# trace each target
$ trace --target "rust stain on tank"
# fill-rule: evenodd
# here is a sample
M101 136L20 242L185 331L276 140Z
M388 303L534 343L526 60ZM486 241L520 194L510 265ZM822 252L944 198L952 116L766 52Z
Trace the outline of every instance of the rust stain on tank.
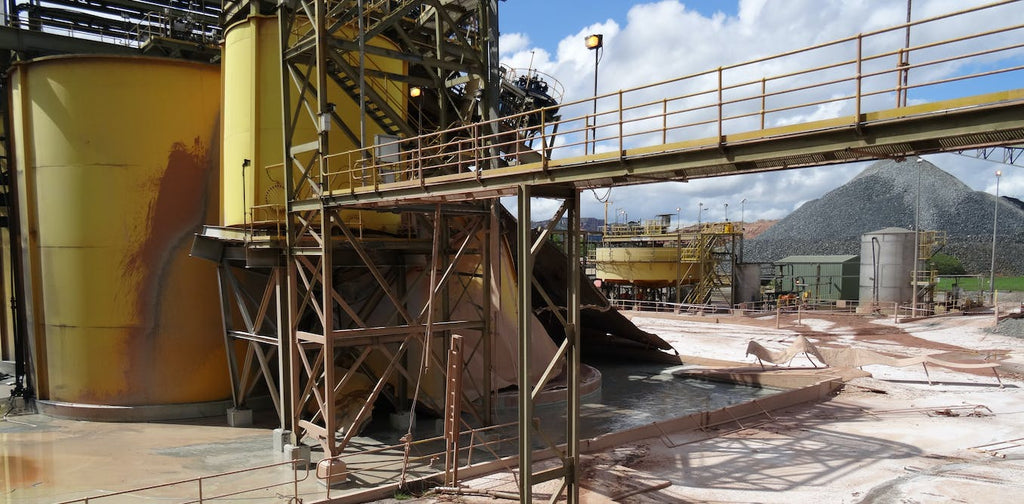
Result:
M159 360L155 346L161 323L162 286L178 251L205 220L211 168L210 150L197 136L190 145L180 142L172 143L168 154L167 166L162 175L152 183L157 194L147 213L145 229L140 230L143 239L137 249L126 260L124 274L142 279L134 300L134 312L141 322L130 330L128 355L131 360L125 371L126 384L143 395L154 386L160 386L158 378L147 372L148 364ZM143 403L147 400L142 396L121 398ZM140 385L139 380L147 381Z

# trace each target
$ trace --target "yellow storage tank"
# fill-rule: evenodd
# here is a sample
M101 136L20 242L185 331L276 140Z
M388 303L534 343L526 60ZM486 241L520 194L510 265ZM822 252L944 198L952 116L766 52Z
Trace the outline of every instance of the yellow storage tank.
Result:
M18 186L21 195L22 251L26 259L27 292L35 376L39 400L56 404L74 403L123 406L196 404L230 397L214 264L188 257L192 236L203 223L216 223L219 205L218 168L219 70L216 66L155 58L98 56L50 57L15 65L10 74L11 119Z
M281 94L281 66L278 48L280 36L276 17L253 16L226 29L222 56L223 80L223 136L221 225L238 226L255 222L265 224L283 220L283 144ZM344 211L343 217L349 225L395 233L400 222L400 216L389 213ZM332 81L328 85L329 100L353 131L358 131L359 106ZM377 90L400 110L406 110L408 86L404 83L377 78L367 78L367 85ZM366 69L399 74L407 73L406 63L396 59L371 56L366 58ZM306 116L298 120L295 145L316 141L316 131ZM331 138L331 153L348 151L359 147L337 129ZM368 120L366 131L368 144L384 131L375 123ZM379 36L367 43L374 46L397 50L397 45ZM332 189L348 187L347 181L338 178Z
M641 286L659 288L677 284L689 284L699 282L704 271L713 272L713 263L706 263L703 269L698 260L688 260L686 254L689 249L680 250L674 247L599 247L596 251L596 277L607 283L634 284Z

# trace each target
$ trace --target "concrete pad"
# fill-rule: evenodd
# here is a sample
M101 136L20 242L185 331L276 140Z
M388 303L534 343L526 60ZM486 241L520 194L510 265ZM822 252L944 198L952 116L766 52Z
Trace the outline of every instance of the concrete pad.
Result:
M273 451L279 453L284 451L286 445L292 442L292 432L281 428L277 428L272 431L272 435Z
M248 409L240 409L230 408L226 410L227 418L227 424L232 427L249 427L253 425L253 417L252 410Z

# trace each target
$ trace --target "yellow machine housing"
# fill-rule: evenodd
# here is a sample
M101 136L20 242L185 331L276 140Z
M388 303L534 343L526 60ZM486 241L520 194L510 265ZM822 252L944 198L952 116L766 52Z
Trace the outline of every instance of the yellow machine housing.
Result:
M191 403L225 399L230 395L214 265L187 257L193 234L201 225L216 222L219 199L217 169L220 72L216 66L157 58L100 56L49 57L15 65L10 75L11 119L25 263L26 296L37 395L43 401L128 406Z

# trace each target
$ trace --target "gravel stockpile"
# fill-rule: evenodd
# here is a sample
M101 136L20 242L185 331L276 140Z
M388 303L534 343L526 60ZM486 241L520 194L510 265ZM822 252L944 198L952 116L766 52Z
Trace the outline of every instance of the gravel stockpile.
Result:
M745 242L745 260L752 262L771 262L791 255L860 254L860 235L889 227L913 228L916 193L918 185L918 162L885 160L874 163L849 182L818 199L808 202L759 236ZM968 272L988 271L991 258L991 233L994 205L993 195L973 190L959 180L926 161L920 161L920 184L921 192L920 217L922 229L947 231L949 242L943 251L960 259ZM1019 275L1024 273L1024 210L1014 202L1003 198L999 207L997 273Z
M996 327L987 329L987 331L996 334L1020 338L1024 338L1024 319L1016 318L1008 318L1000 321Z

